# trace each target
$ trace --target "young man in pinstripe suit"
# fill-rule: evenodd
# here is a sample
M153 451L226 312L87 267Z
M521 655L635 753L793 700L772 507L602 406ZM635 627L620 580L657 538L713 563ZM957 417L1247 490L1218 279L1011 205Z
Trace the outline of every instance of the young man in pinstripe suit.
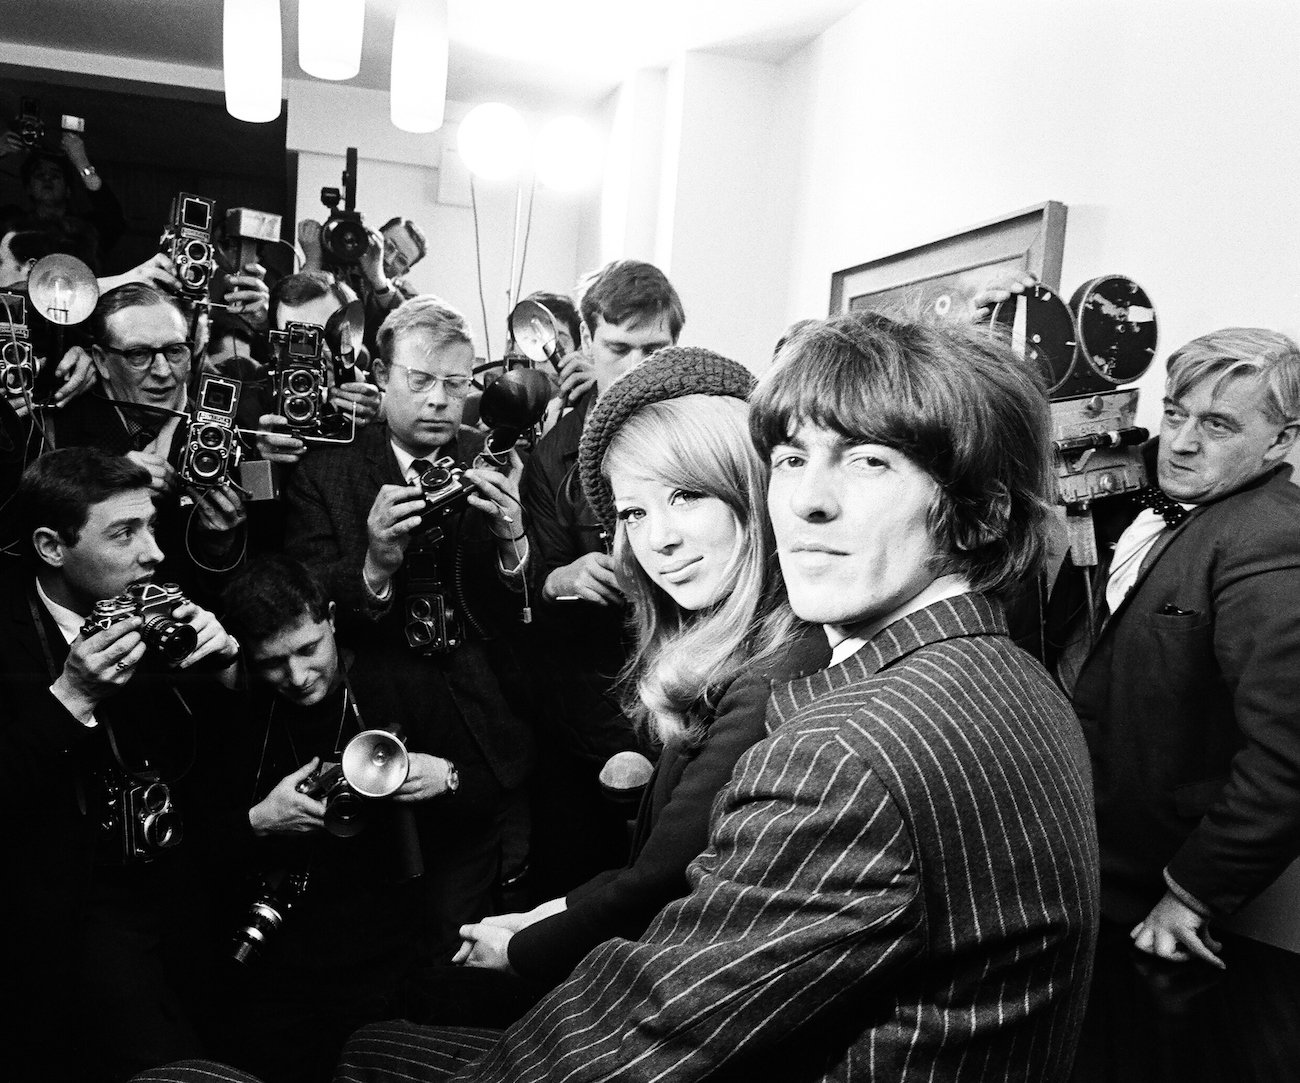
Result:
M1083 1012L1098 921L1098 860L1086 753L1076 718L1044 670L1010 641L998 596L1037 569L1046 514L1047 408L1040 387L1013 356L979 332L905 324L869 314L814 323L787 343L756 393L750 426L772 465L770 500L782 567L796 613L825 627L835 652L830 667L773 690L768 737L748 752L714 805L709 847L690 867L691 894L663 910L640 942L609 940L586 957L566 982L502 1036L386 1024L354 1035L335 1081L369 1079L578 1080L1064 1080L1069 1073Z

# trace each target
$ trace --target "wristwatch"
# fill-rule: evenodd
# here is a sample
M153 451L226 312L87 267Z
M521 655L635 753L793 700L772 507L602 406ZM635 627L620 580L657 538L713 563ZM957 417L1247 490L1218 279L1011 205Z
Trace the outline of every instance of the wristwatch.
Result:
M458 770L454 762L447 760L447 768L445 780L445 793L453 796L458 792L460 784L460 778Z
M96 169L93 165L89 165L80 170L80 172L83 177L89 177L98 173Z

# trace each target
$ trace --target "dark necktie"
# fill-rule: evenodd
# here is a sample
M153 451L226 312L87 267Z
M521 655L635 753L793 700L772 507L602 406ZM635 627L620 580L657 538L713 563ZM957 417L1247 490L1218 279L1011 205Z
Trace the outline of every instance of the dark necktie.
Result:
M409 475L417 479L425 473L432 465L430 461L425 459L416 459L411 462Z

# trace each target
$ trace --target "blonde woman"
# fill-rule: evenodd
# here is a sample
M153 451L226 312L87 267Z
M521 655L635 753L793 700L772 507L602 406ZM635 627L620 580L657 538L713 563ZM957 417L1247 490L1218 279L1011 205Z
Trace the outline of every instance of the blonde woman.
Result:
M777 568L766 506L766 469L749 438L746 400L755 380L744 367L703 349L671 347L659 351L603 393L586 423L580 451L580 473L590 504L615 538L614 553L636 631L636 646L625 675L626 711L642 723L661 752L636 821L629 862L523 914L501 915L465 927L457 962L518 974L539 993L561 981L588 950L610 937L638 938L662 906L688 892L687 865L707 844L709 809L742 753L765 735L764 714L772 679L818 668L825 660L825 639L799 637Z

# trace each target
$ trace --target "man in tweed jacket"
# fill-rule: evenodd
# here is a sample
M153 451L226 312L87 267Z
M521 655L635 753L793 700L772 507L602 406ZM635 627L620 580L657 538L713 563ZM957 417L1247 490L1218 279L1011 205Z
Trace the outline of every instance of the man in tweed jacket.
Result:
M1076 719L1044 670L1010 642L996 594L1034 569L1042 553L1047 417L1045 399L1017 360L975 333L902 324L874 314L815 323L788 343L756 394L751 429L773 466L770 501L783 570L796 613L825 627L834 651L831 667L774 690L769 737L746 753L714 807L709 847L690 867L691 894L665 909L640 941L609 940L585 958L568 981L501 1037L388 1024L355 1034L336 1079L442 1078L471 1056L456 1078L506 1081L561 1080L1064 1080L1069 1072L1085 1002L1098 919L1098 863L1087 758Z

